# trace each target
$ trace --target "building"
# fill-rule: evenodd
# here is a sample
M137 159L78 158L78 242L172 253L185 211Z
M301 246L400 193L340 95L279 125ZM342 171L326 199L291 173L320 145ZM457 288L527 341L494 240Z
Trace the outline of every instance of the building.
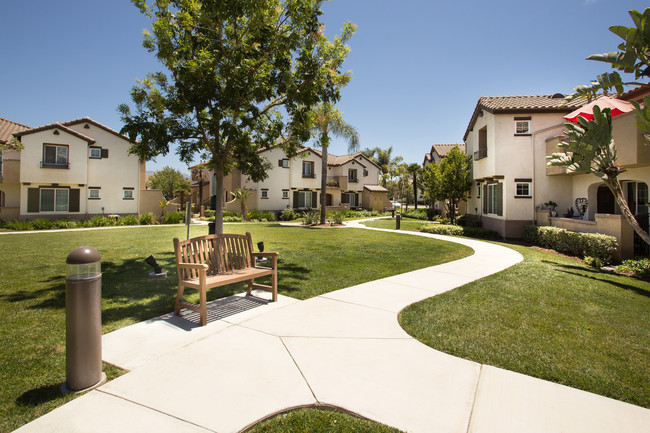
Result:
M20 152L16 150L5 150L0 152L0 219L7 220L18 219L20 212ZM0 145L8 145L12 143L13 138L13 134L30 129L28 126L2 118L0 118Z
M32 128L17 124L12 135L22 143L23 149L19 152L14 151L4 152L4 176L0 189L5 197L6 206L0 214L2 218L32 219L37 218L84 218L92 216L114 214L123 215L155 210L158 204L152 205L157 196L155 191L143 197L145 170L145 164L140 164L137 157L128 153L130 147L129 138L87 117L79 119Z
M433 144L429 153L426 153L422 164L423 169L426 170L427 166L435 163L439 163L453 148L457 147L460 151L465 152L465 144ZM439 201L433 202L433 208L437 214L447 218L448 211L447 206L443 203ZM456 209L457 215L464 215L466 212L466 202L461 200ZM422 195L421 191L418 191L418 201L422 200Z
M224 209L228 210L239 211L240 205L233 197L231 192L243 186L254 192L247 202L248 209L267 211L280 211L287 208L302 210L320 208L320 198L322 155L320 151L307 146L298 152L297 156L289 158L280 147L261 151L271 168L267 171L268 178L261 182L254 182L247 176L236 170L224 178L225 200ZM380 167L360 152L349 155L328 155L326 205L330 209L358 209L385 210L391 207L388 197L388 191L379 185ZM216 194L213 176L211 182L211 194Z
M552 225L582 232L599 232L617 237L621 246L620 257L627 258L634 254L635 243L632 228L624 219L614 202L612 194L598 177L588 173L567 174L565 167L547 167L546 157L561 151L557 146L562 139L566 114L586 104L585 100L577 100L567 103L562 94L532 96L480 97L464 136L467 153L473 156L472 174L473 184L471 196L468 200L468 213L480 216L484 227L492 229L507 238L520 238L525 224ZM631 209L646 228L648 223L647 207L650 172L650 147L644 145L641 131L636 128L634 112L614 117L613 127L619 162L628 170L620 176ZM641 89L621 95L622 99L639 99L645 94ZM550 203L557 203L555 210L548 209Z

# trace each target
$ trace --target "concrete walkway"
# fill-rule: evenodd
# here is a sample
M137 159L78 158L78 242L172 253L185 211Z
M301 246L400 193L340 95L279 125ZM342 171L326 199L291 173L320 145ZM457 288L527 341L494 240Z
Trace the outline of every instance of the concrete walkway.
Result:
M208 326L199 327L197 314L167 315L114 331L103 338L104 360L132 371L20 428L18 432L206 432L238 432L276 413L303 406L334 406L408 432L462 433L471 432L590 432L650 432L650 410L505 370L468 361L433 350L408 336L398 324L397 314L404 306L500 271L521 261L521 255L507 248L474 240L407 232L403 234L441 239L470 246L476 253L464 259L335 291L302 302L282 295L277 303L237 295L210 303Z

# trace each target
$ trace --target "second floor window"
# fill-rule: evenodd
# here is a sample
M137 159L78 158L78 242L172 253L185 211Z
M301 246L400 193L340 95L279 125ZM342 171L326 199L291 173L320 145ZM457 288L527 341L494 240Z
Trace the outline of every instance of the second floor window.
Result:
M302 176L305 177L313 178L314 177L313 162L309 161L303 161L302 166Z
M67 167L68 163L68 145L53 145L45 144L43 151L43 167Z
M517 135L526 134L530 134L530 121L528 120L519 120L515 121L515 134Z
M356 182L358 181L357 176L357 170L355 169L349 169L348 172L348 181L352 182Z

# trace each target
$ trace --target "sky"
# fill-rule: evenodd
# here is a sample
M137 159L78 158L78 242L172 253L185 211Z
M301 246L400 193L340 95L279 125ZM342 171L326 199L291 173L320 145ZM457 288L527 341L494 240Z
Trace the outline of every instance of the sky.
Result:
M608 64L584 60L588 55L616 50L620 39L608 30L611 25L633 26L628 10L644 10L649 4L636 0L399 0L332 0L324 4L322 19L330 36L338 33L343 23L349 21L359 27L349 43L351 51L344 65L344 70L352 70L353 80L342 91L338 106L345 120L359 131L361 148L390 147L408 163L421 163L433 144L461 143L477 101L482 96L531 95L565 93L611 69ZM2 56L0 71L0 117L33 127L87 116L118 131L123 127L117 108L119 103L130 103L129 92L137 79L165 69L142 45L142 31L151 24L128 0L0 0ZM147 171L155 171L169 165L185 173L190 172L173 150L168 155L147 163ZM329 152L340 155L348 153L346 141L334 139Z

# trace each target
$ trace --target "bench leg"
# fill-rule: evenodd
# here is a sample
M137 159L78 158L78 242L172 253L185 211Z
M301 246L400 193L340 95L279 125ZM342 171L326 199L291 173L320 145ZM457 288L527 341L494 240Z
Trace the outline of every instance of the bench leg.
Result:
M206 289L207 288L203 287L200 290L200 320L201 326L203 326L207 325L207 298Z
M272 274L272 298L273 302L276 302L278 297L277 292L277 269L274 269L274 270Z
M183 285L179 284L178 286L176 299L175 303L174 314L179 317L180 313L182 300L183 299L184 287Z
M252 292L254 281L254 279L252 279L248 281L247 295L250 296Z

